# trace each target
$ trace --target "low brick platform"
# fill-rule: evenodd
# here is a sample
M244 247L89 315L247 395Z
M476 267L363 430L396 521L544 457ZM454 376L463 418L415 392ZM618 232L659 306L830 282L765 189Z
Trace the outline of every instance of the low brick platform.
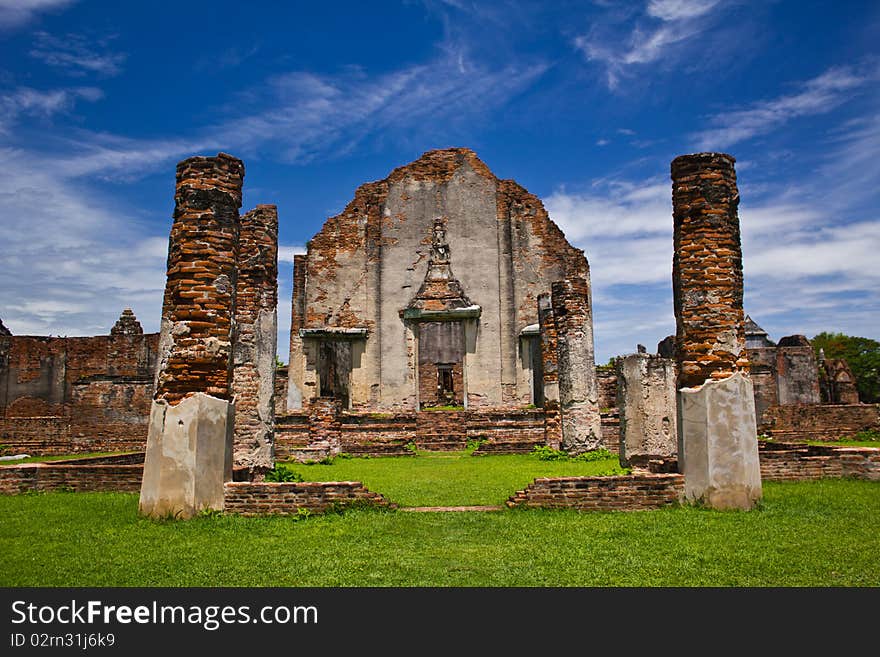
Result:
M874 481L880 481L880 448L825 446L819 446L791 443L770 443L762 441L759 444L759 455L762 481L787 481L812 480L824 478L849 477Z
M71 462L63 463L31 463L0 467L0 494L16 494L34 491L51 491L66 490L76 492L136 492L140 490L143 471L143 464L122 464L84 465Z
M395 507L383 496L369 490L360 482L263 482L259 483L241 482L225 483L224 496L224 512L248 516L277 514L282 515L296 515L302 508L314 513L321 513L331 509L342 509L353 506Z
M764 411L759 422L759 432L767 435L776 440L788 441L795 440L836 440L842 438L853 438L858 432L870 430L880 431L880 404L789 404L770 406Z
M679 474L666 474L636 473L638 474L603 477L576 477L538 478L524 490L519 491L507 501L507 507L554 508L570 508L585 511L626 511L655 509L679 504L684 495L684 477Z

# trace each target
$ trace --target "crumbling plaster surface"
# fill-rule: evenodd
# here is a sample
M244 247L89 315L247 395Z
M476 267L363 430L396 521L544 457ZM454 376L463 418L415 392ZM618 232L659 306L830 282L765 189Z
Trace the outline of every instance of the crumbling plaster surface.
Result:
M353 366L350 385L351 406L406 410L417 407L417 326L403 322L400 312L419 289L428 265L433 224L437 217L444 219L451 256L451 266L469 298L481 308L481 317L464 321L467 346L464 377L468 390L467 405L473 408L525 404L532 402L530 363L522 354L519 331L537 321L536 296L567 275L590 276L584 253L568 244L537 198L512 181L497 179L471 150L450 149L425 153L419 160L394 170L387 179L361 186L343 213L329 219L309 244L305 279L300 299L304 327L364 327L369 334ZM300 405L315 395L314 374L310 373L309 338L291 337L289 404Z

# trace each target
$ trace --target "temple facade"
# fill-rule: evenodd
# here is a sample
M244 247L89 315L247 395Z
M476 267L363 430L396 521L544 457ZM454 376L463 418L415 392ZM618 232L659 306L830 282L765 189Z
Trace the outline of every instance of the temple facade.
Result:
M306 408L312 399L333 397L348 410L416 411L431 407L508 408L544 404L544 386L538 318L538 295L550 293L553 282L571 279L584 280L589 295L589 267L582 251L569 244L560 229L552 222L539 199L511 180L499 180L471 149L458 148L428 152L413 163L394 170L386 179L361 186L343 212L327 220L320 232L309 241L306 254L295 257L287 410ZM592 356L592 321L583 326ZM594 363L583 364L595 385Z

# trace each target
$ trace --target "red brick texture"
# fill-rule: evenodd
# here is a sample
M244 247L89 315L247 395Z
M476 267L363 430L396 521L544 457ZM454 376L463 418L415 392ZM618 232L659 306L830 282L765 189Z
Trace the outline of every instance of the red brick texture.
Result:
M578 477L538 478L524 490L519 491L506 502L509 507L559 508L571 508L583 511L627 511L655 509L679 504L684 495L684 476L679 474L662 474L641 473L637 474L605 477Z
M76 492L136 492L140 490L143 473L143 464L86 465L63 463L33 463L0 467L0 494L15 494L33 491L49 491L68 490Z
M707 379L723 379L740 370L748 371L744 331L742 259L738 213L739 198L733 156L717 153L699 153L675 158L672 162L674 241L673 284L675 313L677 325L676 345L679 364L679 387L701 386Z
M876 481L880 481L880 448L865 448L809 445L790 443L772 443L760 442L760 465L762 479L770 481L788 481L846 477Z
M93 451L143 449L146 440L149 411L157 358L158 334L117 333L112 335L64 338L24 336L0 337L0 443L15 452L37 455Z
M268 469L272 468L272 447L274 432L275 361L277 325L275 317L277 302L278 216L275 205L261 205L241 217L235 303L235 342L233 350L233 378L232 385L235 397L234 444L234 466ZM270 330L270 335L260 334Z
M225 485L224 494L224 512L238 515L251 516L274 514L285 515L296 515L302 509L315 513L321 513L331 510L341 510L347 507L356 506L389 507L393 505L381 495L370 491L359 482L341 482L263 483L232 482Z
M215 157L193 157L178 163L174 218L169 241L168 272L162 314L162 339L156 397L173 404L197 392L203 392L221 399L231 399L231 372L232 326L235 309L236 273L240 221L239 217L244 169L243 162L221 152Z
M307 412L279 416L276 427L276 459L315 460L332 453L342 452L359 456L404 456L413 454L406 445L414 443L427 450L464 450L468 440L482 440L476 454L523 453L531 452L535 446L544 444L545 414L543 409L451 411L386 413L342 412L335 416L331 400L318 399L326 403L310 406Z
M779 440L835 440L841 438L853 438L857 432L871 430L880 431L880 405L873 404L826 405L824 404L773 405L764 411L758 432Z

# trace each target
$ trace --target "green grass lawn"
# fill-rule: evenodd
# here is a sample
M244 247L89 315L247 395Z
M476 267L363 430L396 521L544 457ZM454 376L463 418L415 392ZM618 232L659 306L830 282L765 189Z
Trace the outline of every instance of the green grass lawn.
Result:
M331 465L289 463L288 467L310 481L362 481L370 490L381 493L394 502L402 506L501 505L515 492L525 487L537 477L552 476L582 476L623 472L616 456L595 462L569 461L543 461L531 454L471 456L466 452L444 453L421 453L416 457L335 459Z
M828 446L851 447L865 447L880 448L880 441L874 440L857 440L839 439L841 440L825 441L808 441L808 444L813 445Z
M94 452L47 456L33 456L22 459L0 461L0 466L5 465L15 465L24 463L43 462L51 462L61 460L79 459L80 458L110 456L122 454L129 454L133 452Z
M137 495L116 493L58 493L0 496L0 585L5 586L740 586L880 586L880 483L852 480L827 480L797 483L765 483L762 507L752 512L718 511L687 507L642 512L584 513L573 511L512 510L490 513L408 513L400 511L359 510L296 521L285 517L244 518L231 516L203 517L183 522L152 521L137 517Z

